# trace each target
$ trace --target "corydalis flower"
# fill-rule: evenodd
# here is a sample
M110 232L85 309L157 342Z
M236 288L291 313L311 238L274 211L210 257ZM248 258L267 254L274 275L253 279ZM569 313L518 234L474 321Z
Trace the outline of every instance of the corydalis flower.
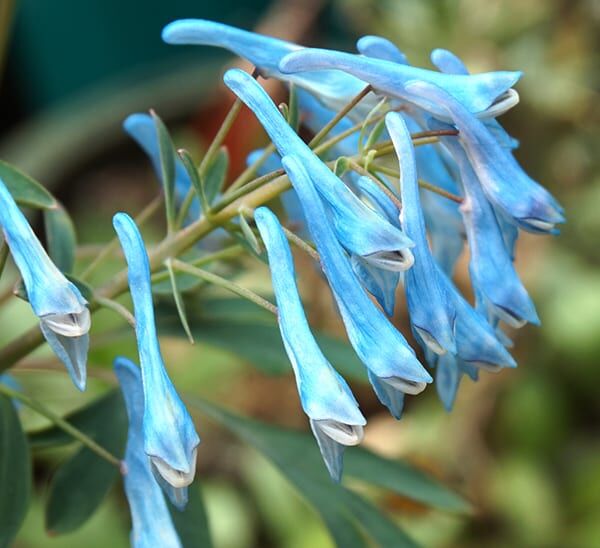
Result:
M387 128L392 140L399 162L402 203L401 222L404 231L415 244L413 251L415 262L412 268L405 272L404 281L411 324L419 339L436 354L443 354L447 351L455 353L456 349L453 335L455 312L439 279L438 271L428 245L425 229L425 223L420 203L419 190L413 146L409 132L401 116L396 113L388 113L385 119Z
M447 113L435 102L413 90L407 89L406 84L413 80L429 82L442 88L463 104L468 111L481 117L497 116L499 112L514 106L514 98L506 93L520 79L521 73L502 71L472 75L451 75L414 67L382 59L366 57L337 51L307 48L287 54L279 63L279 70L285 74L294 74L313 71L337 69L353 75L371 84L375 90L386 95L414 104L440 117L447 117Z
M363 427L366 422L350 389L344 380L333 368L322 353L311 331L305 315L296 284L293 260L286 237L275 215L264 206L256 210L254 217L267 251L273 285L278 307L278 321L285 348L293 368L303 409L310 420L310 424L332 479L339 481L341 477L343 451L346 446L357 445L363 439Z
M231 69L225 74L224 79L226 84L256 115L282 156L293 154L298 157L310 171L317 189L329 207L337 238L348 251L361 257L380 268L396 271L404 270L413 262L409 249L413 243L396 227L361 201L310 149L291 128L262 87L248 74L238 69Z
M20 272L27 292L27 296L34 312L40 319L40 327L44 336L57 357L64 363L73 382L80 391L86 390L86 364L89 345L89 332L91 321L87 303L76 286L63 275L49 257L3 182L0 179L0 224L15 263Z
M478 120L458 101L439 87L423 82L411 82L406 88L437 102L460 132L458 137L481 184L489 200L510 217L523 229L533 232L543 232L556 233L555 225L564 222L563 209L548 191L526 174L509 151L501 146L482 122Z
M356 276L328 221L323 205L301 158L286 155L282 161L302 204L310 233L319 253L322 267L337 303L351 343L355 351L368 370L371 382L380 400L396 418L400 418L404 393L415 394L421 392L432 379L419 362L404 338L369 298Z
M446 137L443 142L452 153L459 167L465 195L465 200L460 208L464 218L469 242L470 256L469 269L473 285L477 293L485 299L485 303L493 309L493 313L513 327L519 327L528 322L540 324L534 305L519 278L505 244L500 226L492 206L487 199L463 149L457 141Z
M181 544L173 523L161 489L155 479L147 456L144 452L143 420L144 412L144 396L140 370L135 364L125 358L119 357L114 361L114 368L124 397L129 423L128 434L124 464L124 483L132 520L132 530L130 534L130 542L134 548L152 548L158 546L168 548L180 548Z
M359 52L365 56L389 61L401 64L409 64L405 54L392 42L382 37L371 35L370 35L359 38L356 45Z
M125 213L117 213L113 219L113 224L118 235L128 266L129 285L134 307L136 322L136 334L144 391L144 415L143 419L144 449L150 459L155 471L173 490L167 489L175 504L182 505L186 499L186 488L194 480L197 450L200 440L190 416L174 387L168 375L164 365L157 336L153 309L149 265L144 243L135 222Z
M290 75L282 73L278 67L280 60L288 53L302 49L299 45L212 21L199 19L184 19L170 23L163 29L162 38L167 43L177 45L187 44L194 45L204 45L224 48L249 61L266 77L273 77L283 81L294 83L316 96L329 108L338 109L361 91L367 84L350 75L335 70L317 74L307 73ZM364 101L359 110L364 113L374 106L374 102Z

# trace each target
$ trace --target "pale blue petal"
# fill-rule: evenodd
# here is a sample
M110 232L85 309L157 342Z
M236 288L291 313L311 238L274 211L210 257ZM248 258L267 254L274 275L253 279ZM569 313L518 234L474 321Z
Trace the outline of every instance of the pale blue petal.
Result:
M394 43L389 40L379 36L369 35L360 38L357 42L357 48L360 53L368 57L376 58L402 64L409 64L406 56Z
M129 285L134 307L136 322L136 335L143 382L145 406L143 425L145 450L160 474L171 484L177 488L189 485L194 478L197 447L200 441L195 429L192 419L176 391L165 369L158 341L155 324L148 259L142 238L133 220L126 213L117 213L112 220L121 244L128 266Z
M131 543L134 548L180 548L181 544L159 485L155 481L149 460L144 451L143 424L144 406L144 398L141 375L138 367L126 358L119 357L115 360L114 367L125 401L129 422L128 437L124 465L124 474L125 491L129 504L132 520Z

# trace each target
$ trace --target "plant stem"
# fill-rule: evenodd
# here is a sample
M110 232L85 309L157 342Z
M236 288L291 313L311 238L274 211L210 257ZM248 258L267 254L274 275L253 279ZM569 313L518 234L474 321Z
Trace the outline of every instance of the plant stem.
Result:
M216 204L215 204L211 210L211 214L217 212L234 201L269 182L280 177L286 178L287 176L283 169L278 169L255 179L238 189L232 193L225 196Z
M312 148L316 147L323 139L339 122L343 118L367 95L372 91L372 87L368 85L359 93L336 114L313 138L308 144Z
M117 237L114 237L109 243L105 245L95 258L84 270L79 277L80 281L85 281L98 267L109 256L116 250L119 248L119 241ZM162 193L153 199L135 218L136 224L141 227L161 206L163 202L164 196Z
M18 400L28 407L50 420L54 424L60 428L94 452L99 456L115 466L120 467L121 461L97 443L91 438L54 413L38 401L18 391L12 389L0 383L0 392L12 399Z
M135 318L127 308L116 301L111 299L100 296L95 296L94 299L100 306L111 310L117 313L129 323L129 325L135 329L136 323Z
M251 165L246 168L232 183L227 190L227 194L231 193L249 182L256 173L257 170L263 165L270 155L276 151L276 146L271 142L264 150L260 157Z
M274 314L277 315L277 307L262 297L247 288L208 271L194 267L180 260L172 259L173 268L197 277L218 286L228 290L252 302Z

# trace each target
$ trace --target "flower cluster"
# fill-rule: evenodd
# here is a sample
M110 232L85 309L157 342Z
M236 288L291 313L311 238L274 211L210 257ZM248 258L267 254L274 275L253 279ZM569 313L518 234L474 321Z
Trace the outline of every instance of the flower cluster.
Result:
M318 136L323 126L338 139L322 152L304 141L253 76L236 68L226 71L224 83L258 117L277 153L254 152L248 159L260 176L283 169L292 188L282 195L286 216L317 256L353 348L365 367L374 392L395 418L401 418L405 395L417 395L435 380L390 318L394 315L397 287L403 285L413 335L435 377L436 389L445 407L450 411L463 373L476 381L480 370L496 371L517 365L508 350L512 343L500 327L501 322L513 327L539 323L537 312L515 269L514 254L519 229L534 233L557 234L556 225L564 222L563 209L547 191L525 173L512 154L518 144L495 119L519 102L514 86L520 72L470 74L460 59L446 50L435 50L430 57L438 71L409 66L406 56L388 40L366 35L357 42L358 54L312 49L205 20L182 20L171 23L162 31L165 42L223 47L250 61L262 77L280 79L296 93L302 123ZM124 396L130 423L123 472L133 520L132 542L135 546L180 546L163 493L179 508L186 507L188 487L194 479L199 438L192 420L164 366L156 331L148 255L137 225L126 213L117 213L112 220L128 266L129 288L133 301L140 367L122 357L115 359L115 371ZM361 442L366 421L349 386L322 353L308 323L297 286L288 232L271 209L263 205L250 212L267 253L281 336L295 376L300 400L330 475L336 482L341 479L343 449ZM78 288L52 263L4 184L0 180L0 223L44 336L81 391L85 389L91 311ZM163 147L152 115L132 114L123 125L149 157L164 186L173 185L176 203L185 203L196 184L185 157ZM475 301L473 306L462 296L452 280L455 265L467 241L470 253L469 270ZM207 212L200 195L187 203L187 223L195 222ZM373 163L386 148L398 158L391 165ZM414 133L437 137L420 144ZM374 124L366 143L363 134ZM343 116L335 113L350 103ZM351 128L363 124L360 135ZM380 123L370 121L379 112Z

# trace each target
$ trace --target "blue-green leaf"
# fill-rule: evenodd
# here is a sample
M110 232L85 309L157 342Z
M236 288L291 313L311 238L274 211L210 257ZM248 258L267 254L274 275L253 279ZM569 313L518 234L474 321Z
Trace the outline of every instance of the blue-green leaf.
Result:
M192 484L188 490L188 502L183 512L170 505L171 516L175 527L184 548L212 548L213 544L211 538L207 516L200 488L197 484Z
M229 165L229 155L226 147L221 147L206 169L202 179L204 189L204 193L208 205L212 204L216 197L220 193L224 186Z
M51 194L40 184L14 166L4 161L0 160L0 178L5 184L15 200L19 204L40 209L48 209L56 207L57 203Z
M20 421L12 401L5 396L0 395L0 546L5 547L11 544L25 517L28 508L31 485L31 464L27 440L22 430Z
M176 151L168 131L160 117L154 111L150 111L155 123L159 145L159 153L161 168L161 181L163 188L165 199L166 214L168 227L171 229L174 225L175 217L175 172L176 166L175 162L176 156Z
M75 263L75 251L77 243L75 229L74 225L68 213L61 204L57 204L57 208L47 209L44 212L44 220L48 253L52 260L63 273L72 273Z

